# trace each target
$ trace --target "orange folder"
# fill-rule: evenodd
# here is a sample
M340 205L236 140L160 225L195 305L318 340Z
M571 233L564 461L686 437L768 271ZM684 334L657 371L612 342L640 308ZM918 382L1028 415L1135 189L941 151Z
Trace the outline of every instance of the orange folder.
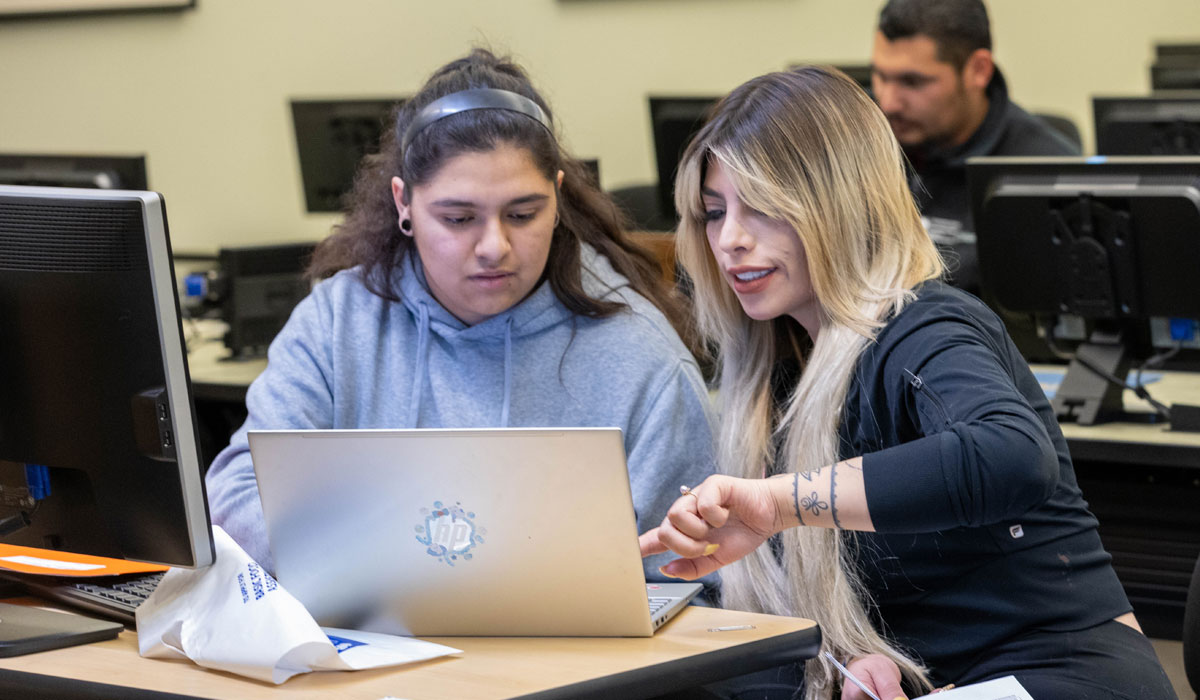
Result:
M93 556L6 544L0 544L0 569L30 574L77 577L90 577L161 571L166 571L169 567L141 562Z

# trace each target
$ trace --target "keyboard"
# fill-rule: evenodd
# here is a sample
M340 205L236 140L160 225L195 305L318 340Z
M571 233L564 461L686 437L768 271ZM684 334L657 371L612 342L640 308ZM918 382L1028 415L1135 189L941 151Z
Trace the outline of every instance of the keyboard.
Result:
M47 578L23 577L19 578L34 594L92 612L132 625L135 620L134 611L155 589L165 572L146 573L92 578L51 577Z

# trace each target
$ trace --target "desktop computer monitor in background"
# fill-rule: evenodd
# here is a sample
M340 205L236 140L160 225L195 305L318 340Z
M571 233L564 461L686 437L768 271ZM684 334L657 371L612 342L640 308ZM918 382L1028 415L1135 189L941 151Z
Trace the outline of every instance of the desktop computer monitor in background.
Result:
M1200 255L1200 158L1097 158L974 158L968 161L968 180L984 295L1005 311L1032 315L1048 323L1068 319L1082 327L1071 363L1052 402L1059 417L1088 424L1121 414L1125 378L1133 361L1179 346L1196 347L1200 315L1200 275L1195 274Z
M837 65L832 66L844 73L858 84L869 95L873 95L872 80L872 70L870 65Z
M1160 43L1155 45L1155 56L1150 68L1152 89L1156 91L1165 90L1200 90L1200 43Z
M0 154L0 184L13 185L107 189L144 190L148 187L144 155L115 156L89 156L34 154Z
M867 94L873 97L872 74L872 67L868 64L834 64L806 62L797 62L788 65L788 69L792 70L812 65L819 66L829 65L845 74L861 87Z
M294 307L310 292L310 285L303 273L316 247L314 243L286 243L221 248L218 253L219 277L221 281L220 305L222 319L229 325L223 341L235 358L264 357L272 341L288 320Z
M594 158L589 159L579 159L579 163L583 166L587 173L591 178L594 185L599 189L601 180L599 160Z
M1155 59L1168 58L1176 58L1189 57L1200 63L1200 43L1192 42L1160 42L1155 44Z
M1137 97L1093 97L1093 112L1097 155L1200 155L1200 91Z
M649 101L658 180L657 188L660 212L663 218L675 222L678 218L674 204L674 180L680 159L686 147L705 122L711 109L720 98L716 97L652 97Z
M0 486L0 539L7 543L186 567L209 566L214 555L168 236L163 198L153 192L0 186Z
M305 199L306 210L310 213L344 211L344 197L351 189L354 177L364 156L378 153L382 130L390 128L394 110L403 103L404 98L342 100L291 100L291 107Z

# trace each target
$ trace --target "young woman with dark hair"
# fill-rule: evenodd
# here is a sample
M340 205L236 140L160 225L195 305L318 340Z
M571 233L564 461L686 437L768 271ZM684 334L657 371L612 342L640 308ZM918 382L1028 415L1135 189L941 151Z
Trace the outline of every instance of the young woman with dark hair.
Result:
M616 426L624 432L634 504L643 529L661 520L672 500L668 486L694 482L713 471L706 390L696 362L671 321L683 318L653 259L627 241L617 209L559 144L549 109L520 68L481 49L438 70L397 113L393 130L382 139L382 153L358 174L347 219L317 250L309 272L318 281L270 347L268 367L247 392L248 419L210 468L207 480L212 519L269 569L271 562L245 433L253 429L551 426ZM647 574L661 579L654 562Z

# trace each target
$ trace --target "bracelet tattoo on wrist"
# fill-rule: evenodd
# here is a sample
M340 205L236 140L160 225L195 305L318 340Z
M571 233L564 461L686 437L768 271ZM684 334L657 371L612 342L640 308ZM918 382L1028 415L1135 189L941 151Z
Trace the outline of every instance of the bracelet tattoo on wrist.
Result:
M836 470L839 463L835 461L831 466L830 493L830 501L831 513L834 525L837 529L842 527L839 519L836 504Z
M805 525L804 521L801 515L800 502L799 503L798 489L799 473L794 473L793 486L793 499L795 514L800 525Z

